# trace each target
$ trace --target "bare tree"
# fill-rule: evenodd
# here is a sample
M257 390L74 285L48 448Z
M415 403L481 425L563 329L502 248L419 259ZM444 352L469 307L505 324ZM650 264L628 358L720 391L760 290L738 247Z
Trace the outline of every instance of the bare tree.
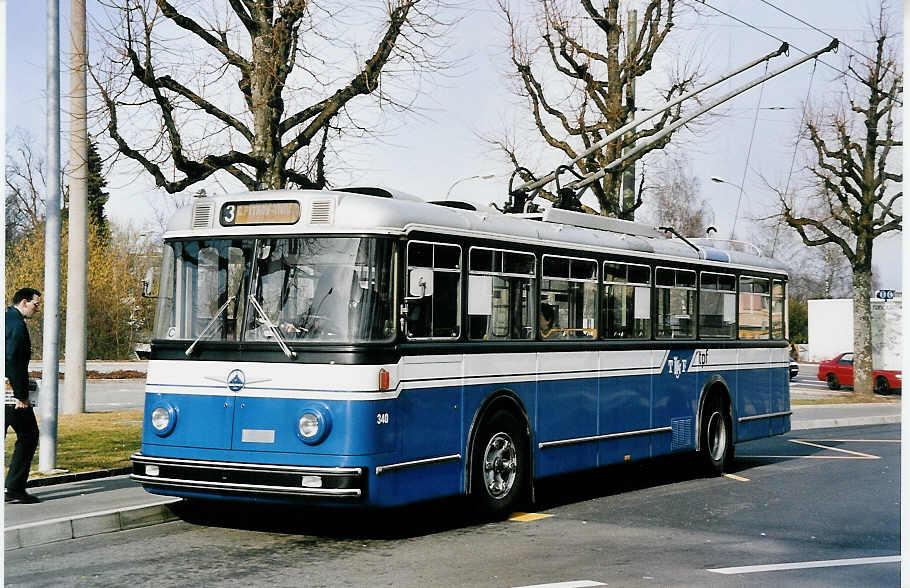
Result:
M621 21L619 0L607 0L602 10L589 0L559 0L536 0L536 34L542 42L535 47L525 37L515 9L505 0L498 0L510 33L511 62L519 96L526 100L536 131L548 146L570 159L631 120L636 112L635 82L651 72L655 57L674 25L677 0L648 0L644 5L637 35ZM666 146L673 135L668 135L625 161L591 186L600 210L590 210L604 215L630 219L642 204L641 189L624 203L620 193L624 173L649 152ZM664 112L651 127L631 132L596 151L576 164L583 174L600 170L634 144L655 134L680 117L679 107ZM495 141L524 180L532 180L513 141ZM683 70L674 74L676 80L662 93L665 100L682 93L694 82L697 73ZM544 198L557 199L552 193L543 192Z
M873 29L876 36L874 57L867 60L857 56L846 65L851 76L844 76L845 105L809 119L805 130L812 147L807 170L812 181L812 194L807 202L799 202L780 189L781 218L799 234L805 244L811 246L835 246L850 263L853 276L854 324L854 391L861 395L871 394L873 388L871 330L872 258L874 239L890 231L901 230L902 174L892 170L899 163L892 160L895 147L901 148L899 124L902 71L894 53L901 37L887 33L887 7L883 5ZM825 211L822 215L810 213L819 210Z
M434 33L439 22L424 10L437 0L390 0L377 6L322 6L311 0L234 0L206 3L175 0L109 0L114 18L105 35L110 45L106 60L90 69L104 106L104 124L119 153L139 163L168 193L179 192L217 172L225 171L251 190L289 187L320 188L327 184L327 157L332 141L347 132L368 133L374 122L356 120L350 109L355 98L373 94L382 108L409 108L408 102L393 95L389 81L397 75L419 75L433 61ZM345 35L361 21L374 25L384 20L381 30L370 35L373 49L362 55L354 40L344 46Z
M24 131L18 129L13 135L13 146L7 160L5 172L6 192L6 234L8 242L14 242L42 222L45 214L46 167L44 159L35 152L34 139Z
M654 222L660 226L671 226L684 236L704 237L707 229L713 221L713 211L704 199L699 196L700 190L699 181L695 178L687 164L680 160L672 158L653 174L653 185L646 188L650 195L644 209L649 211Z

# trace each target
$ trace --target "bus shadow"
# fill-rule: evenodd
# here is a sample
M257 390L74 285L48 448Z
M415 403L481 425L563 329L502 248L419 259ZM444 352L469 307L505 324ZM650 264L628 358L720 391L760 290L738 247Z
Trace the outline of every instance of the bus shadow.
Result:
M593 470L545 478L539 481L536 486L536 502L534 506L535 510L544 510L583 501L703 478L707 476L705 468L697 456L685 454L659 457L639 462L626 463L606 466Z
M451 531L470 533L474 527L496 521L479 515L466 497L456 497L387 509L359 509L195 500L185 500L173 506L174 512L187 523L204 526L342 540L392 540L413 538ZM535 504L525 504L521 508L531 511L542 511L569 504L654 487L695 480L706 476L704 467L696 456L672 455L635 463L614 465L578 473L560 475L538 481L535 488ZM733 471L767 464L768 460L744 463L737 459Z
M384 509L371 509L300 506L290 505L185 500L172 506L174 513L187 523L204 526L303 536L315 536L326 539L347 540L391 540L412 538L463 529L467 532L472 526L487 522L472 511L470 503L464 496Z

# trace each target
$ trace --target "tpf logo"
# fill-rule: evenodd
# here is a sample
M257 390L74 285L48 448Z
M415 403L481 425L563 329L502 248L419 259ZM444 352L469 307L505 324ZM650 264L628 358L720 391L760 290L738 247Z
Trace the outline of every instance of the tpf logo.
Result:
M237 392L244 388L246 381L245 375L243 371L239 369L235 369L229 373L226 382L229 389L233 392Z
M667 360L668 369L669 373L677 379L684 373L687 371L688 360L684 359L680 359L676 356L675 356Z

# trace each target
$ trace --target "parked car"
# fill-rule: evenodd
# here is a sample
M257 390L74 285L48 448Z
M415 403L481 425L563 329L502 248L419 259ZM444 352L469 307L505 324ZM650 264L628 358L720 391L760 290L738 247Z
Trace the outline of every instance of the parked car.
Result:
M823 361L819 364L818 373L818 379L825 381L830 389L835 390L839 389L842 385L853 386L853 352L845 352L830 360ZM895 370L885 370L875 369L873 373L874 383L874 390L876 394L887 394L894 390L900 391L902 375L901 371Z
M799 369L799 365L796 361L791 359L789 363L789 379L791 380L798 375Z

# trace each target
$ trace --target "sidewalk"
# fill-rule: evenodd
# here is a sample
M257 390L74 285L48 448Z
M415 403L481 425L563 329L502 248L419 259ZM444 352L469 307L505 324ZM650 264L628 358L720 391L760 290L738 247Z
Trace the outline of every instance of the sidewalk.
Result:
M134 483L125 474L110 477L30 487L29 491L43 500L35 505L5 504L5 549L9 550L157 524L178 519L170 507L181 499L150 494ZM900 422L901 402L889 403L794 406L791 422L793 430L895 423Z

